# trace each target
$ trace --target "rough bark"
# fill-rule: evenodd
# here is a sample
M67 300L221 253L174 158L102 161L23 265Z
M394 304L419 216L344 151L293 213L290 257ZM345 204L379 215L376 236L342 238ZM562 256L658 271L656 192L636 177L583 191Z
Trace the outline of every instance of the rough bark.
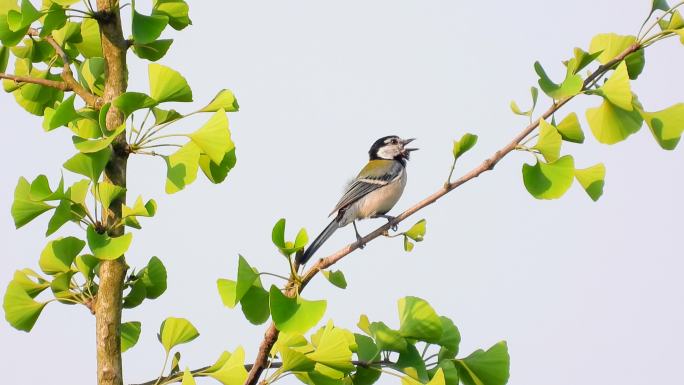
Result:
M95 306L97 353L97 373L99 385L123 385L120 334L123 286L127 267L123 256L116 260L102 262L100 269L100 285ZM127 45L122 33L120 16L117 1L97 0L98 11L96 17L100 26L103 54L107 67L103 103L109 102L126 90L127 84L126 52ZM112 156L105 170L105 180L113 184L126 187L126 172L128 153L128 147L124 133L114 139ZM121 217L121 206L125 201L125 195L111 203L111 208L103 214L105 223L117 223ZM111 131L124 122L124 116L114 108L110 108L106 118L107 129ZM121 236L124 231L123 225L110 231L110 236Z

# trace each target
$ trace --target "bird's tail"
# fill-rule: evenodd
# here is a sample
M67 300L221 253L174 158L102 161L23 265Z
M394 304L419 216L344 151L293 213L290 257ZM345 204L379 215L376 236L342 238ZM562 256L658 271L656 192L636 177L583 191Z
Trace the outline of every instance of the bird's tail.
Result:
M337 218L334 218L330 223L313 241L305 251L297 256L296 261L300 265L305 264L328 238L339 228Z

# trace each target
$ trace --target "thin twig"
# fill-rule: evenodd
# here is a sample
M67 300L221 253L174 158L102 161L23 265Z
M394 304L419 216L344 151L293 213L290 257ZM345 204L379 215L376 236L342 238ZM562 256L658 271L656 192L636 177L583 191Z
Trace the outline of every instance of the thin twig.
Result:
M60 81L30 77L13 75L0 72L0 79L5 79L12 80L17 83L31 83L58 89L64 91L70 91L71 87L67 83Z
M370 362L358 360L359 361L351 361L354 366L366 368L377 367L382 367L396 365L396 362L394 362L387 360L376 361ZM182 381L183 374L182 370L181 372L174 373L160 379L159 384L168 384ZM190 371L193 376L203 377L208 376L207 370L211 367L210 366L206 366ZM282 367L283 363L281 362L269 362L271 368L277 369ZM136 385L154 385L157 380L155 379L143 383L135 384ZM245 364L244 366L247 371L251 370L253 364Z
M102 98L95 95L86 89L75 79L70 66L70 61L67 54L59 44L54 39L51 35L43 37L55 50L55 51L61 58L63 65L61 76L68 87L68 90L72 91L84 100L86 104L96 109L101 108L104 103ZM32 28L26 33L30 36L39 36L40 32L36 29Z
M547 119L575 96L571 96L562 100L554 102L540 117L526 127L506 145L469 172L453 182L446 184L436 192L419 202L361 239L324 258L322 258L304 273L297 291L301 292L305 287L320 271L328 268L357 249L382 235L390 229L420 210L432 204L445 195L465 183L492 169L503 158L515 149L518 144L522 141L538 127L542 119ZM277 340L279 333L273 322L268 328L260 345L258 355L244 385L256 385L267 362L272 347ZM612 60L601 66L584 81L584 88L594 80L604 74L628 55L642 48L638 43L634 43Z

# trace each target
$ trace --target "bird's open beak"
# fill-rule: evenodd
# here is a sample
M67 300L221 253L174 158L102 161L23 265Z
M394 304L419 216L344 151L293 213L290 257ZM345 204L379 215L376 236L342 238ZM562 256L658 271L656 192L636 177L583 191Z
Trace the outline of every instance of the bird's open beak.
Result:
M420 150L417 148L410 148L404 147L408 144L415 140L417 138L410 138L402 141L403 146L404 146L403 150L405 153L409 153L412 151Z

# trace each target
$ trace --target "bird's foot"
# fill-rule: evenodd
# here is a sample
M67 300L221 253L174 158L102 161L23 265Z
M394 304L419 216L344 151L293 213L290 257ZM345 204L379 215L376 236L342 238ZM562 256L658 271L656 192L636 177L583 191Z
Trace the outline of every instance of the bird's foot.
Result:
M362 238L361 236L357 234L356 238L357 240L359 250L360 249L365 249L363 248L367 245L366 244L362 242Z
M396 217L384 214L380 214L382 215L377 215L372 218L385 218L389 222L393 221ZM398 230L398 226L397 224L393 224L391 227L392 232L393 231L397 231Z
M359 233L355 222L352 222L354 227L356 239L358 244L359 249L363 249L364 248L366 244L362 242L362 237Z

